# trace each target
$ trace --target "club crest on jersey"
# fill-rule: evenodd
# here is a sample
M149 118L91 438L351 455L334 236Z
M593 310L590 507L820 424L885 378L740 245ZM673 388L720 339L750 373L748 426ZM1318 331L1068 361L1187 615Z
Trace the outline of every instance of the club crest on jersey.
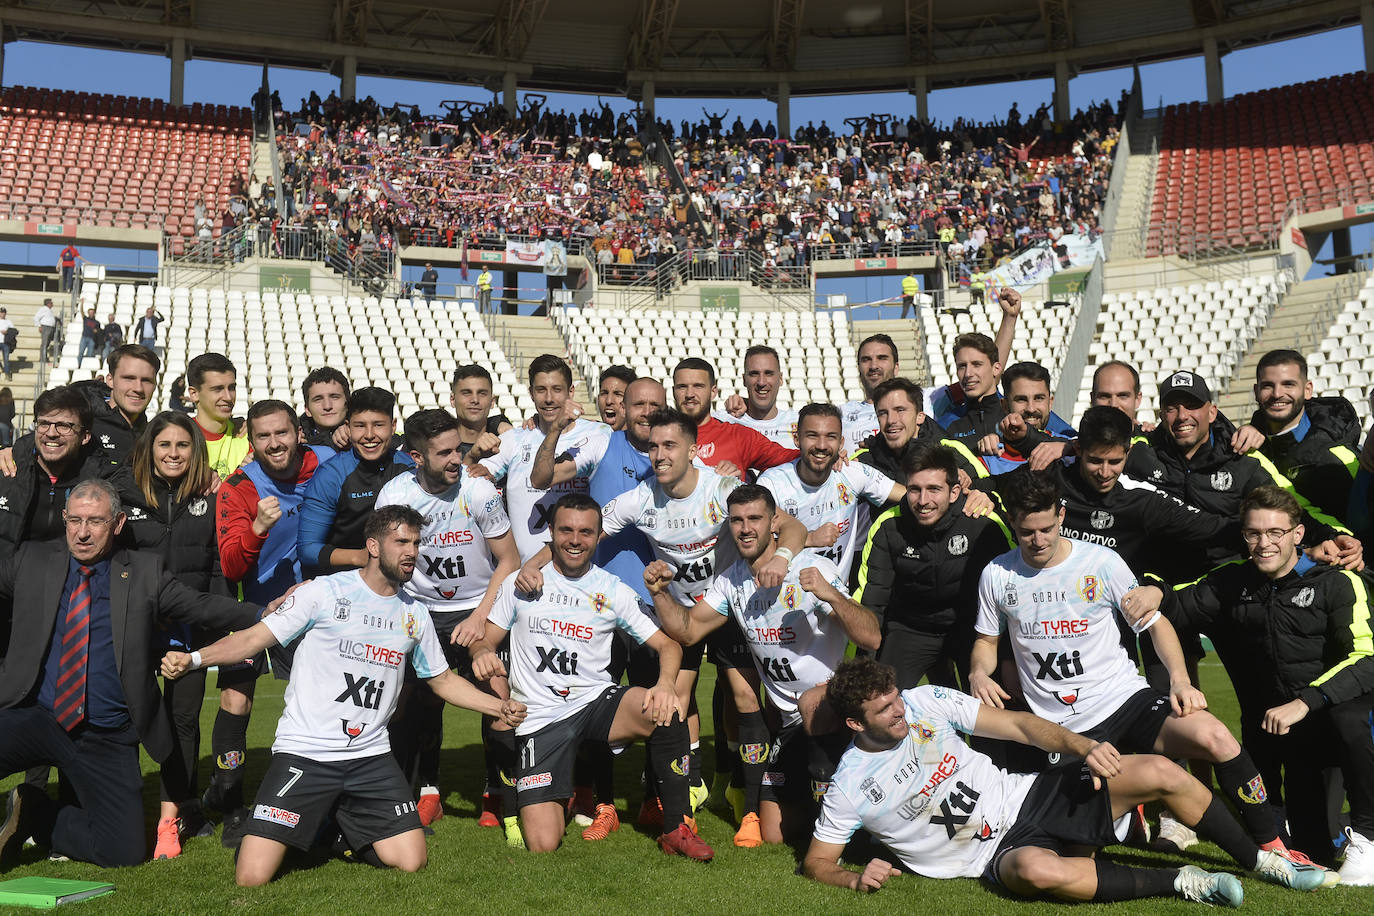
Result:
M789 584L784 591L783 602L789 610L795 610L796 606L796 589L795 585Z
M1315 595L1315 590L1309 586L1305 586L1297 593L1292 602L1295 607L1306 608L1312 605Z
M246 756L243 751L229 751L216 757L216 766L222 770L233 770L242 766Z
M657 509L645 509L637 524L645 530L651 531L657 528ZM608 510L614 503L614 500L607 506Z
M590 602L594 613L599 614L605 611L607 606L607 596L603 593L599 592L590 596Z
M707 504L705 511L705 517L708 523L715 525L720 523L724 517L717 503L714 500Z
M867 777L861 782L860 789L868 798L872 803L876 805L881 803L885 797L885 793L873 777Z
M1003 602L1004 606L1010 608L1018 607L1019 599L1015 586L1012 584L1008 583L1005 590Z
M1090 524L1094 529L1101 530L1114 526L1114 516L1103 510L1096 510L1090 514Z
M749 743L741 744L739 750L740 756L742 761L749 764L760 764L767 761L769 754L769 744L765 742L763 743Z
M208 501L204 498L198 498L190 503L187 508L188 513L193 516L198 517L203 516L208 510Z
M345 719L341 719L341 730L348 739L349 745L355 740L362 735L367 725L362 722L355 722Z
M935 731L934 727L924 720L918 720L917 722L908 722L910 731L914 739L920 744L924 744L934 739L935 735Z
M968 549L968 540L966 536L961 534L956 534L948 541L948 551L951 556L959 556L965 554Z
M797 499L789 498L782 501L782 510L795 518L799 510L799 505Z
M1258 775L1237 789L1237 794L1244 803L1251 805L1258 805L1267 801L1267 794L1262 777Z
M1099 587L1099 579L1095 576L1090 575L1081 577L1078 588L1078 592L1081 598L1086 601L1091 602L1096 600Z
M337 598L335 604L334 615L334 619L340 621L347 621L350 615L351 601L345 598Z
M1213 489L1217 491L1229 491L1233 483L1233 478L1230 472L1223 470L1219 470L1212 474L1210 480Z
M404 616L404 622L403 629L408 638L414 639L418 638L419 624L417 619L412 612L407 611Z
M848 487L844 483L840 482L836 486L837 497L842 505L850 505L853 499Z

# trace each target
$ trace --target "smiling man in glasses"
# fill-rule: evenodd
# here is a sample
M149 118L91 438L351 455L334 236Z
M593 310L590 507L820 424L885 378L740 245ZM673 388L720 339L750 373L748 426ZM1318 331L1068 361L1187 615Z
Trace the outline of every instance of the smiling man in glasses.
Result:
M35 429L31 448L17 450L14 456L17 471L13 477L0 477L0 557L9 556L22 542L48 540L63 536L65 530L62 513L69 491L80 481L100 476L109 477L116 467L100 457L101 449L91 446L92 408L85 396L74 386L59 386L43 392L34 403ZM0 632L0 648L4 643L3 632Z
M1265 486L1248 493L1240 513L1247 560L1223 565L1196 582L1166 594L1154 587L1140 589L1141 600L1124 611L1137 620L1159 607L1181 629L1205 632L1212 640L1234 686L1240 704L1242 740L1270 791L1280 825L1286 820L1294 843L1328 866L1335 859L1332 838L1341 832L1340 825L1330 822L1325 787L1330 766L1341 766L1350 807L1345 864L1339 873L1343 884L1374 885L1374 739L1369 724L1374 700L1374 642L1370 634L1369 575L1314 563L1298 549L1304 534L1299 503L1281 488Z

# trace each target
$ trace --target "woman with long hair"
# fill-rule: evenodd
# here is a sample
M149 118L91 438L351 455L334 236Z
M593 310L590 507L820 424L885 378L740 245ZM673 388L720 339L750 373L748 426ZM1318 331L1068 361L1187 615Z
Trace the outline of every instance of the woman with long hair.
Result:
M192 418L170 409L155 416L136 439L130 459L132 484L123 495L128 518L126 529L136 548L161 554L165 570L193 590L231 595L219 563L214 495L209 492L212 478L205 440ZM163 684L164 703L176 736L176 753L162 765L161 798L155 858L171 858L180 854L182 837L209 835L213 830L200 812L197 796L197 769L200 741L200 714L207 682L204 670ZM167 646L189 651L210 643L221 634L188 629L164 630Z

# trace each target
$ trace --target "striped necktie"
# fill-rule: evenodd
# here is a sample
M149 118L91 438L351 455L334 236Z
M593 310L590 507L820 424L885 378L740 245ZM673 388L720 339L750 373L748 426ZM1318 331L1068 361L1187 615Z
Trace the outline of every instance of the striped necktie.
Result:
M86 694L91 602L89 582L93 569L83 565L79 567L79 580L69 599L61 648L53 709L56 720L65 729L69 731L85 720L86 712Z

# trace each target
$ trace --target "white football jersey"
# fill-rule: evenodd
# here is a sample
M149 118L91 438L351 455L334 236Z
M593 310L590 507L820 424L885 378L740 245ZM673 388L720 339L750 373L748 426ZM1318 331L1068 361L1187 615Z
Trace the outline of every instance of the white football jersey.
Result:
M727 496L740 482L737 478L698 469L698 482L690 496L679 499L669 498L655 480L647 480L632 490L613 499L603 507L603 531L612 536L632 524L646 535L657 557L677 569L669 591L680 604L692 605L707 589L718 572L732 564L737 555L728 527Z
M733 422L753 429L772 441L788 449L797 449L796 434L798 419L798 411L778 409L773 419L763 420L754 419L746 413L737 418L724 413L718 417L727 422Z
M702 600L723 616L734 616L748 642L771 704L781 712L784 726L798 722L797 701L802 692L829 679L845 655L849 639L830 605L803 589L797 580L802 570L813 566L834 586L847 595L844 578L833 563L810 548L795 557L780 587L760 589L748 564L739 559L715 579Z
M527 718L517 728L518 735L530 734L553 722L568 718L592 702L612 681L608 672L615 629L622 629L641 645L659 629L643 611L637 595L619 579L595 565L579 579L564 578L550 562L542 568L543 586L538 596L517 596L514 573L504 581L488 621L510 632L510 681L512 697L528 706Z
M419 556L414 573L405 586L407 592L422 600L432 613L470 612L480 603L496 568L486 540L510 532L511 525L500 496L491 481L464 473L458 482L443 493L431 494L422 488L417 480L418 471L408 471L388 481L377 495L376 508L394 504L410 506L424 517Z
M1128 697L1148 686L1122 645L1116 617L1123 595L1138 584L1135 576L1116 552L1098 545L1065 539L1072 550L1063 562L1045 569L1032 569L1022 561L1019 550L1008 551L986 567L980 575L976 631L988 635L1004 634L1009 638L1025 699L1033 713L1078 733L1095 726L1117 711Z
M285 693L285 709L279 721L272 750L319 760L342 760L373 756L390 751L387 724L395 710L408 658L420 678L429 679L449 669L425 605L404 591L390 598L376 594L355 569L315 579L300 586L276 612L262 619L281 645L302 637L295 651L292 674Z
M861 827L893 851L911 871L933 878L980 877L1018 814L1036 774L1010 774L996 767L987 756L969 747L961 735L973 732L981 701L952 689L925 685L902 692L909 732L898 746L872 754L852 744L845 752L823 798L813 835L822 842L845 845Z
M864 440L878 432L879 427L874 406L870 401L854 400L845 403L840 409L842 416L842 428L846 449L851 453L858 449Z
M779 508L800 521L809 531L833 522L841 532L833 546L815 549L847 573L851 566L859 536L868 530L869 506L884 506L897 483L872 467L856 462L832 470L827 480L819 486L811 487L802 482L796 471L799 460L767 469L758 479L757 483L770 489Z
M529 480L535 457L545 437L541 431L515 427L501 434L501 448L498 454L481 461L496 479L506 478L504 490L509 515L522 562L536 554L550 539L548 527L552 506L566 493L587 493L589 477L606 451L611 430L605 424L580 418L559 435L557 459L575 461L576 472L574 478L545 490L531 486Z

